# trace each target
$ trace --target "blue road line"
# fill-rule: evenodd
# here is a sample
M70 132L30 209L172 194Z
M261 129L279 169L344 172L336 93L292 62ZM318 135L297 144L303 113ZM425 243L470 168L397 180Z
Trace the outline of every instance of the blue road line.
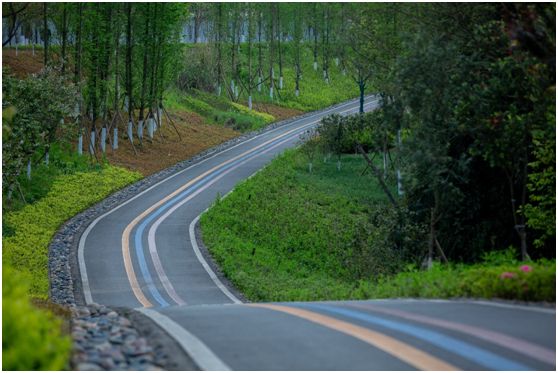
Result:
M163 297L158 290L151 275L145 258L142 241L143 233L148 224L149 224L166 210L190 194L197 189L213 179L225 171L249 158L257 155L283 141L287 141L299 135L306 130L306 128L313 124L308 124L301 127L292 135L283 136L261 148L253 151L208 175L183 192L174 197L147 217L138 227L134 236L135 248L136 253L141 272L145 282L149 290L153 297L161 307L166 307L170 305Z
M160 293L155 285L147 264L144 253L142 241L143 233L147 225L169 208L183 199L202 186L218 176L230 168L240 163L249 158L259 154L281 142L289 140L299 135L308 125L301 128L301 130L290 136L283 136L261 148L253 151L240 158L213 172L202 179L164 204L146 218L143 221L138 227L134 235L135 249L141 272L145 282L154 299L158 302L161 307L167 307L169 304Z
M298 307L324 311L345 316L389 329L404 333L428 342L440 348L463 357L489 369L514 371L523 370L534 370L525 365L495 354L480 348L473 345L431 330L405 323L382 318L365 313L351 310L331 305L319 304L297 304Z

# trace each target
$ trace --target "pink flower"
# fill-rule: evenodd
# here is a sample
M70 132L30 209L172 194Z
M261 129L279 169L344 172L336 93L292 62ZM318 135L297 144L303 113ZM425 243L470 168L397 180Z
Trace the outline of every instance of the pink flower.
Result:
M524 265L519 268L519 269L524 272L530 272L532 271L532 267L528 265Z
M517 274L512 272L503 272L500 276L501 279L513 278L517 277Z

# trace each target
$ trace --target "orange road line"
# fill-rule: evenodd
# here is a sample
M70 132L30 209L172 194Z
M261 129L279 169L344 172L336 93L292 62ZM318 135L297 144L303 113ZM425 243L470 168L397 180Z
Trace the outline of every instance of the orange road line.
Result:
M130 235L133 229L140 221L154 210L190 186L214 171L229 163L230 163L280 138L288 135L305 127L315 123L318 121L315 121L303 126L295 128L282 134L277 136L226 161L217 165L209 170L201 174L162 199L157 202L135 218L125 229L122 236L122 251L125 269L133 292L140 303L145 307L153 307L152 303L147 299L140 286L134 270L130 253L130 248L129 241Z
M421 370L444 371L452 371L460 369L429 354L415 348L394 338L378 332L340 320L314 312L286 306L271 304L250 304L247 306L265 308L293 315L312 322L351 336L371 345Z

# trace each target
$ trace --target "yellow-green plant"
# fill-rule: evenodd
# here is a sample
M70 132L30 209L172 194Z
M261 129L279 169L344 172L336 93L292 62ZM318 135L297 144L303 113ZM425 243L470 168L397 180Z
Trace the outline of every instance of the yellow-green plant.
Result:
M48 245L55 232L62 223L81 211L104 198L113 192L141 178L141 174L116 167L108 166L97 171L89 172L80 172L69 175L60 175L54 182L50 191L44 198L17 211L8 213L4 221L14 232L13 236L3 237L3 263L11 265L17 270L24 273L31 281L30 294L35 297L46 299L48 295Z
M8 266L4 265L2 279L2 370L61 370L67 367L71 344L70 338L62 334L60 321L49 312L33 307L28 296L27 279Z

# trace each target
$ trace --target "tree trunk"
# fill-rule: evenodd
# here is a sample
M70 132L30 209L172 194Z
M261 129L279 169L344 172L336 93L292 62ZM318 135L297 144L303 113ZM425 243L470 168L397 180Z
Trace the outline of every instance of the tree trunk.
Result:
M61 51L62 63L61 70L62 74L64 74L67 61L66 60L66 55L67 33L67 4L63 2L63 11L62 32L62 44Z
M47 19L48 7L48 3L44 2L46 3L43 3L43 23L44 41L43 39L44 45L44 66L46 67L48 63L48 44L49 40L48 33L48 24Z
M365 86L365 82L361 79L359 82L360 98L359 113L364 113L364 98Z

